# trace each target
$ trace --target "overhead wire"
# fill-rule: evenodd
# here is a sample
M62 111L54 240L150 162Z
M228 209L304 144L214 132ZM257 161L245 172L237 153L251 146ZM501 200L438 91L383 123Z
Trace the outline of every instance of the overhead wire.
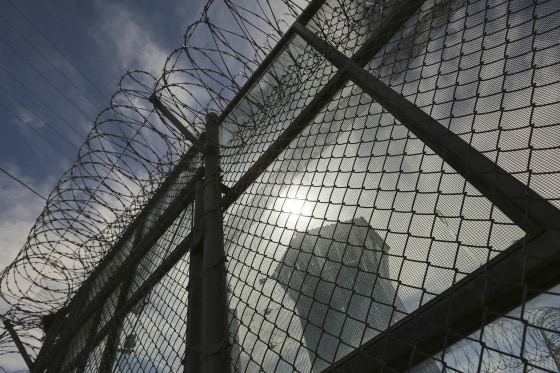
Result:
M0 69L20 86L29 94L39 102L46 108L71 130L77 135L82 139L84 135L79 132L65 119L48 104L36 94L33 92L23 83L11 73L1 66L0 65Z
M103 97L106 99L107 95L103 93L101 88L100 88L85 74L68 58L66 56L47 36L30 18L26 16L24 12L10 0L8 1L12 6L32 27L46 40L50 47L51 47L62 56L64 60L78 72L82 77L85 80Z
M71 80L43 53L4 16L0 15L7 25L14 31L55 70L59 73L61 77L75 89L96 109L100 110L98 105L90 98ZM92 81L73 63L64 54L14 3L9 1L16 11L47 41L49 45L61 55L63 59L87 81L101 96L105 97L100 88ZM43 73L39 70L9 42L2 38L0 40L33 69L38 74L73 107L86 117L90 116L72 100ZM69 122L64 119L49 105L35 94L29 90L27 86L1 66L1 70L21 86L26 91L43 105L75 133L79 136L84 137ZM79 146L76 145L58 130L54 126L24 104L8 90L2 87L7 93L23 107L48 126L61 138L74 148L79 149ZM60 154L73 163L72 159L51 142L47 140L44 136L14 112L2 104L2 107L16 119L25 125L45 142L56 150Z
M47 201L47 198L46 198L39 193L30 186L23 181L13 175L4 169L5 168L0 167L0 171L1 171L7 175L9 177L23 186L33 193L37 196L46 201Z
M145 206L154 193L190 150L191 145L176 128L156 115L149 99L156 94L191 131L202 127L206 114L210 111L223 111L255 69L265 50L273 49L266 43L279 39L278 26L258 31L245 20L244 9L230 9L232 19L214 24L208 17L212 0L206 3L204 14L187 29L184 39L186 47L177 48L177 65L168 64L161 77L156 77L144 71L131 71L124 75L118 90L111 98L109 107L99 114L78 154L78 158L60 179L43 211L30 231L27 241L14 262L0 274L0 297L12 307L9 312L22 320L22 330L32 330L40 324L40 316L52 313L67 303L73 294ZM44 100L0 65L1 70L54 115L76 132L75 128ZM198 168L198 156L181 172L181 180L188 180L188 176ZM278 22L266 15L255 15L268 24ZM15 5L13 1L7 0L35 29L39 30ZM246 40L241 49L232 38ZM255 53L258 57L250 58L246 55L249 48ZM208 45L203 39L209 35L213 38ZM240 150L228 148L231 154ZM52 49L59 50L50 40ZM257 11L266 13L261 6ZM258 110L252 107L244 110ZM297 14L287 14L293 18Z
M36 52L55 70L60 74L60 76L82 95L93 107L100 111L102 108L98 106L96 102L95 102L79 87L70 79L68 78L66 74L59 69L51 60L48 56L47 56L40 50L19 30L5 17L1 13L0 16L12 30L14 30L29 46Z
M10 43L0 37L0 41L10 48L20 59L26 63L39 75L59 94L73 107L78 111L85 117L89 117L89 114L87 113L81 108L71 99L58 87L43 73L39 70Z
M72 163L74 162L69 156L60 150L60 148L55 145L42 134L38 131L21 117L11 110L4 104L0 101L0 106L7 112L37 135L41 139L48 145L51 147L61 155L67 159Z
M75 149L79 149L79 146L76 145L61 132L49 122L40 115L30 108L5 87L0 84L0 88L5 91L8 95L22 107L32 114L40 121L44 123L59 136ZM23 120L15 113L11 110L4 104L1 105L5 108L5 110L9 112L16 117L21 121L27 125L27 123ZM28 127L32 128L31 126Z

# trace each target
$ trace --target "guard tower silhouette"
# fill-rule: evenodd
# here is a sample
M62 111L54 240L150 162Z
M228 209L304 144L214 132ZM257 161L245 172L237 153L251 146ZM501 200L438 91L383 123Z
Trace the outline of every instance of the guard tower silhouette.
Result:
M388 255L390 248L365 219L360 217L350 221L331 224L294 235L280 265L276 269L274 276L296 304L296 311L299 317L313 372L321 371L386 329L405 315L406 310L402 301L399 297L389 273ZM441 371L435 363L425 365L418 371L424 373Z

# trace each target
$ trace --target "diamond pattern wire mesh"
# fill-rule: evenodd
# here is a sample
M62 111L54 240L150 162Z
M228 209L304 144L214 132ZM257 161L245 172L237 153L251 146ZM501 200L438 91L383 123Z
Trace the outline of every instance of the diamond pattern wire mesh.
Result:
M102 355L106 345L106 341L105 339L99 343L93 350L89 352L89 355L87 359L86 366L83 372L89 373L93 373L98 372L101 364Z
M230 187L235 183L270 146L309 103L321 88L323 88L337 70L299 37L295 37L271 65L247 96L224 121L224 125L239 130L237 136L232 138L223 152L221 162L223 170L223 182Z
M491 3L484 1L447 1L419 14L372 59L368 69L405 97L524 183L558 206L558 193L549 187L558 181L558 163L549 161L557 157L559 135L556 128L558 88L557 53L560 25L552 19L558 15L558 9L550 1L537 4L522 2L499 1Z
M242 304L235 312L243 317L239 326L261 331L257 338L264 338L264 343L269 345L273 330L288 328L279 324L266 327L263 321L253 324L256 317L262 318L271 296L287 314L280 318L289 323L308 316L296 314L289 292L302 289L279 290L280 283L270 284L278 267L296 265L283 262L282 253L294 244L295 237L302 232L315 237L315 243L310 237L308 245L328 247L331 236L324 238L317 227L334 227L344 222L353 226L369 226L390 249L384 250L386 286L395 288L394 301L403 305L390 312L409 314L516 241L524 234L463 179L399 124L377 104L351 83L316 117L314 122L296 139L270 168L255 182L226 215L226 246L232 259L228 270L233 300ZM325 263L323 258L314 279L358 291L352 285L339 285L339 279L323 280L332 270L337 271L336 262ZM356 286L380 269L375 267L353 275ZM371 312L387 304L373 302L369 307ZM333 356L317 367L323 368L333 361ZM329 300L313 301L328 307ZM259 290L263 278L268 288ZM291 249L306 250L300 243ZM341 348L338 359L348 352ZM365 237L354 245L365 245ZM331 336L341 339L340 330ZM301 262L312 262L313 258L304 258ZM348 237L334 238L346 242ZM336 347L336 342L331 340L328 344ZM364 141L366 131L370 140ZM387 324L376 333L388 328ZM326 253L315 255L324 258ZM342 245L337 250L345 252ZM355 336L360 342L364 337ZM393 322L401 318L393 316ZM305 344L301 335L300 344Z
M136 307L127 316L122 325L118 352L112 368L115 371L141 371L152 372L167 371L171 372L178 371L182 368L182 355L184 351L184 339L186 334L187 290L184 284L188 282L188 261L182 260L174 266L146 296L140 303L140 307Z
M224 238L227 278L229 349L232 372L355 370L434 372L557 371L560 367L560 291L557 274L544 285L524 277L536 257L530 245L540 233L528 234L494 204L494 194L485 195L470 182L480 171L459 172L448 163L456 148L440 152L430 148L392 113L300 37L295 35L223 121L221 165L224 185L234 190L263 155L283 141L272 162L264 166L224 211ZM560 6L555 2L441 0L423 2L393 35L378 35L385 21L407 6L404 1L355 2L327 1L308 24L308 28L349 58L360 50L363 68L473 147L463 158L479 152L559 208L558 181L560 55L558 51ZM104 295L90 297L103 304L75 334L63 359L64 371L167 372L182 371L186 347L189 270L188 246L194 223L192 203L182 207L145 253L135 253L135 243L122 244L122 264L127 256L141 255L128 274L118 276L119 286ZM141 242L157 228L160 216L177 204L173 197L187 184L202 160L196 159L129 238ZM503 295L504 302L514 307L496 307L494 264L511 255L520 255L522 275L509 285L521 290ZM463 320L454 321L449 313L434 321L429 312L444 302L460 307L465 287L474 281L483 286L471 290L482 299ZM405 339L397 331L417 322L435 323L434 341ZM300 120L306 123L287 140L282 140L282 134ZM387 38L386 44L368 44L369 51L361 48L373 37ZM106 280L115 281L108 264Z

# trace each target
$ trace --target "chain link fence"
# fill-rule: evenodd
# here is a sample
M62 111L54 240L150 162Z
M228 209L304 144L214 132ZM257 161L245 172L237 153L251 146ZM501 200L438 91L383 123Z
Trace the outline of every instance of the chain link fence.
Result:
M220 371L243 372L379 371L384 372L554 372L560 369L559 209L560 143L560 5L555 1L355 1L331 0L312 2L219 116L224 253L227 341L216 347L227 354ZM201 252L201 226L196 193L205 159L193 145L71 300L54 316L32 370L42 372L182 372L192 356L207 357L189 333L189 321L204 296L191 287L201 273L193 273L195 254ZM162 104L180 101L181 96L168 94ZM181 109L172 110L183 120Z

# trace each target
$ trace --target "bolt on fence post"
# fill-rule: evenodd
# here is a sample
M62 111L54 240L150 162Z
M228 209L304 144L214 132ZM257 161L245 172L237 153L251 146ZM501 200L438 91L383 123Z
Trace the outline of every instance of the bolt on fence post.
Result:
M184 364L184 373L201 373L201 340L202 332L201 328L202 306L202 275L203 255L204 203L204 186L202 180L198 180L196 186L194 219L193 234L193 243L191 250L189 269L189 283L187 317L187 323L186 346Z
M228 351L229 339L227 316L226 274L223 236L223 225L221 193L221 185L219 165L219 140L218 117L216 113L209 113L206 118L206 139L205 160L204 199L204 232L203 255L202 340L202 372L230 372L230 360Z

